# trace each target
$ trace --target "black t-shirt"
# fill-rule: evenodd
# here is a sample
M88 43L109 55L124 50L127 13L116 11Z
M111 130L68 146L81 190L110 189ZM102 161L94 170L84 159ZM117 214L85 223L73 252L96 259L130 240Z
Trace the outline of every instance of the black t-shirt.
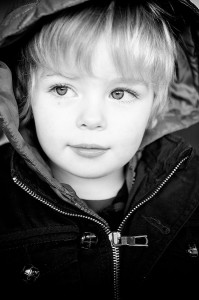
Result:
M103 209L99 211L98 210L98 214L108 222L112 231L116 231L124 216L124 211L126 202L128 198L128 192L126 183L124 183L124 184L120 190L119 191L116 197L114 197L112 202L110 205Z

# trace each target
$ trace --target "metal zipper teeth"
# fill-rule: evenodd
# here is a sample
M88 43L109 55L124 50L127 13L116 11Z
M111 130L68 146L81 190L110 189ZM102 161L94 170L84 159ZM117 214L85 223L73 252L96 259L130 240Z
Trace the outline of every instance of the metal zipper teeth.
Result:
M159 185L150 195L141 202L134 207L126 216L120 224L117 231L120 233L125 223L131 214L141 206L153 198L162 188L175 173L184 161L185 161L190 157L188 156L187 156L181 160L174 168L171 172Z
M127 220L131 215L134 212L140 207L144 204L152 199L162 188L174 174L178 169L184 161L185 161L190 157L188 156L187 156L181 160L175 167L171 172L161 183L150 195L141 202L134 207L126 216L120 224L117 231L121 233L121 231L124 225ZM114 257L115 261L114 262L115 268L114 266L115 274L114 272L115 280L115 285L114 289L115 293L114 295L114 299L118 300L120 299L119 282L119 276L120 266L119 261L120 263L119 254L119 247L114 247Z
M16 184L31 196L59 213L73 217L79 217L90 220L100 225L104 229L108 236L111 232L112 231L101 222L95 219L88 216L76 214L69 213L62 210L58 208L54 205L45 200L43 197L38 195L30 189L15 176L15 177L12 178L15 184ZM120 265L118 264L119 256L119 252L117 248L111 244L112 248L113 258L113 265L114 285L114 295L116 296L113 298L119 300L119 283L118 285L119 279L119 267Z
M110 229L104 225L104 224L97 220L88 216L81 215L68 213L62 210L51 204L42 197L38 195L31 190L23 183L16 178L18 177L13 177L13 181L20 187L30 195L49 207L58 212L62 214L67 215L74 217L79 217L83 218L88 219L102 226L108 236L111 233ZM141 206L153 198L161 189L174 174L183 162L189 158L189 156L186 156L185 158L180 161L172 171L165 179L155 190L153 193L152 193L146 198L132 209L127 215L121 223L118 228L118 232L121 232L122 228L127 220L131 215L134 212ZM119 293L120 295L119 284L119 275L120 271L119 256L119 249L118 247L112 246L113 255L114 277L114 299L119 300L120 298Z
M120 257L119 248L117 247L112 247L113 251L113 257L114 273L114 298L115 300L119 300L120 298L120 290L119 283L120 275L119 277L120 273L120 262L119 264Z
M96 219L93 218L88 216L65 212L65 211L60 209L54 205L45 200L43 197L38 195L29 188L16 177L11 178L13 179L14 183L15 183L26 192L31 196L36 199L38 200L52 209L58 212L59 213L70 216L75 217L79 217L91 220L100 225L101 225L107 234L110 234L111 232L109 228L105 226L106 225Z

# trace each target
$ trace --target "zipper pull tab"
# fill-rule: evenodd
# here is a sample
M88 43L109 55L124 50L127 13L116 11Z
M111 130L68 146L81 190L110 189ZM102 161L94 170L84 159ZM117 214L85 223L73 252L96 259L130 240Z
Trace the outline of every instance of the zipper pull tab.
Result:
M113 232L109 234L109 239L112 245L113 246L117 246L115 247L122 246L129 246L148 247L148 240L147 235L129 236L121 236L120 232Z

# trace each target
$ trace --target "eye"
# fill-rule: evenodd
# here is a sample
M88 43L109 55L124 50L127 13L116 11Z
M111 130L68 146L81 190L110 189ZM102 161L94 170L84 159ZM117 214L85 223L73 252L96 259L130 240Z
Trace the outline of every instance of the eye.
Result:
M61 96L65 95L68 91L68 87L61 86L57 86L56 88L55 86L55 90L57 94Z
M124 94L124 90L116 90L112 92L111 95L114 99L118 99L119 100L123 98Z
M122 88L123 89L116 89L110 93L111 97L112 98L117 100L121 100L125 102L129 102L136 98L138 98L138 97L137 93L131 90Z
M75 91L73 89L66 85L58 85L54 86L49 90L52 91L58 96L64 96L71 97L75 97L76 95Z

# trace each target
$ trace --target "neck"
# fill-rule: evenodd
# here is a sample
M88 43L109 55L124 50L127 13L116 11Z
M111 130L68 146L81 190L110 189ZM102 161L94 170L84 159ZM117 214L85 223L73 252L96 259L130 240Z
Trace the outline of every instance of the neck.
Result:
M75 175L69 173L65 174L63 182L63 177L58 174L54 174L55 178L59 180L59 181L70 185L75 191L79 198L89 200L104 200L110 198L115 197L122 186L124 182L124 174L122 169L118 171L102 177L96 178L85 178L74 176Z

